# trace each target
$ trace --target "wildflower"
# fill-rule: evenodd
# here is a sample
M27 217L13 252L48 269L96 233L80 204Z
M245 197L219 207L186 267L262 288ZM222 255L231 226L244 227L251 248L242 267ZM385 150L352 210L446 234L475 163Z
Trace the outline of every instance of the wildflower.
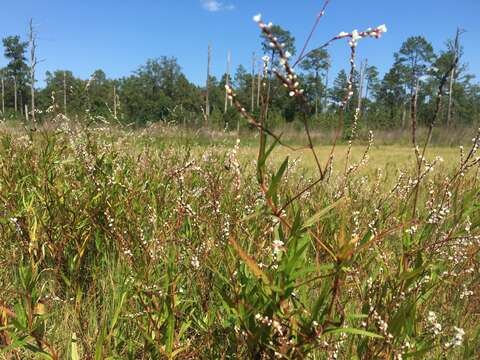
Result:
M460 299L468 298L469 297L473 295L474 294L473 291L469 290L465 284L463 286L463 291L460 295Z
M465 331L462 328L454 327L455 333L453 340L451 342L447 342L445 345L447 348L460 346L462 344L464 335L465 335Z
M356 42L361 39L362 39L362 37L356 29L352 31L352 41Z
M430 323L432 331L433 331L434 335L438 335L441 333L442 329L442 325L437 321L437 317L435 313L436 312L430 311L428 312L427 321Z
M284 250L284 245L283 241L279 240L274 240L272 244L272 247L275 254L277 254L282 251Z
M283 241L279 240L274 240L273 243L273 247L275 248L279 248L283 247L284 244Z
M193 256L191 260L191 265L192 265L194 269L199 269L200 265L199 261L197 257L198 256Z
M385 33L387 32L387 28L385 24L383 24L377 27L377 31L381 33Z

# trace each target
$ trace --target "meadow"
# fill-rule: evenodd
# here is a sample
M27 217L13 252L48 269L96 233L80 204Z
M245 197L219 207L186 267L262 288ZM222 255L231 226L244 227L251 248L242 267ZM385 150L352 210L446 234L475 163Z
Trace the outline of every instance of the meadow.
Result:
M105 101L91 101L93 78L79 85L84 95L76 98L86 114L69 118L67 112L66 72L63 72L64 107L60 109L52 91L52 105L42 112L35 109L35 35L31 24L31 110L25 120L18 119L15 88L15 116L0 123L0 359L112 359L328 359L478 359L480 355L480 253L480 129L447 121L442 129L435 125L452 111L441 112L446 85L450 78L450 96L460 51L449 53L427 99L418 99L420 75L409 94L400 99L388 88L384 94L403 110L402 126L373 133L366 124L355 63L358 42L365 38L380 38L388 29L383 25L363 31L341 32L312 53L344 38L350 49L350 73L344 72L344 87L328 110L329 126L318 127L318 91L315 102L293 68L308 56L309 36L296 62L292 62L285 31L254 16L270 58L264 55L257 79L257 104L248 112L226 75L224 112L202 110L189 125L181 112L173 118L159 116L151 105L125 119L117 110L116 84L113 113ZM130 93L137 101L148 100L139 90L150 88L147 76L128 80L140 88ZM288 105L288 112L272 111L278 88L283 92L282 105ZM106 105L110 113L91 112L93 103ZM312 30L313 35L329 1L325 1ZM376 113L381 120L389 115L381 106ZM216 117L223 121L224 132L212 121ZM209 80L207 76L206 104L209 108ZM6 45L20 42L18 37L10 37ZM290 115L277 122L280 113ZM395 80L390 83L405 88Z
M346 166L348 143L339 144L329 176L318 182L310 152L293 152L269 140L263 156L258 157L257 130L242 134L238 143L234 134L182 136L179 128L158 126L132 131L116 127L88 127L62 120L33 130L3 126L0 132L0 266L0 357L7 359L207 359L267 358L354 359L477 359L480 353L478 252L480 237L478 138L464 149L435 145L428 152L418 174L412 147L395 145L372 145L366 161L363 154L369 142L353 146ZM327 145L321 145L317 152L322 161L328 159Z

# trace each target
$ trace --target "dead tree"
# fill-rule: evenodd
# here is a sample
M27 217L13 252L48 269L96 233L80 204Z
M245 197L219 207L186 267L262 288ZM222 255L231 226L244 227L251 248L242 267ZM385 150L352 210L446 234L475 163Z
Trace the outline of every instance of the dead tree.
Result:
M16 76L13 76L14 94L14 110L16 115L18 111L18 93L17 84L17 80Z
M226 79L226 86L229 86L230 84L230 71L231 55L230 50L227 55L227 60ZM226 113L227 112L229 99L228 98L228 92L226 87L225 92L225 96L224 113Z
M452 69L450 76L449 87L449 98L448 102L447 119L447 126L451 125L452 118L453 98L453 90L458 62ZM457 28L456 34L454 42L454 58L458 58L459 56L459 45L460 47L459 40L460 34L461 32L459 28Z
M208 49L207 70L206 86L205 111L205 121L207 124L209 119L210 113L210 99L209 101L210 92L211 62L211 46L209 43Z
M327 110L328 102L328 95L329 77L329 71L330 65L326 68L325 77L325 85L324 102L324 106L323 108L325 112Z
M114 119L117 120L117 98L116 85L114 85L113 88L113 107Z
M252 79L251 88L251 109L252 113L254 111L255 101L255 65L256 57L255 52L253 52L252 57L252 70L251 75Z
M259 108L260 106L260 101L261 83L261 67L259 64L257 75L257 90L256 107Z
M63 100L64 114L67 118L67 90L66 75L66 71L64 71L63 74Z
M2 105L2 116L5 121L5 94L4 79L2 75L1 82L1 87Z
M31 109L32 121L35 122L36 120L35 111L36 113L35 102L35 70L38 63L36 57L37 39L37 35L34 29L33 23L33 19L30 19L29 28L29 35L30 57L30 79L31 101ZM27 117L28 119L28 114Z
M359 86L358 97L358 108L361 112L362 108L363 92L365 79L367 66L368 64L368 60L366 60L362 62L360 70Z

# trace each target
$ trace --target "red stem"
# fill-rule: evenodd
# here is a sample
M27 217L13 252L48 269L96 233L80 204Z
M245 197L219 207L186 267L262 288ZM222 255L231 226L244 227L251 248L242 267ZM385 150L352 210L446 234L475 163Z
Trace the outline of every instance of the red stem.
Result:
M315 32L319 24L321 19L323 16L328 5L330 1L331 0L325 0L321 10L317 16L316 20L308 37L297 60L294 64L293 67L294 67L301 61L309 43Z

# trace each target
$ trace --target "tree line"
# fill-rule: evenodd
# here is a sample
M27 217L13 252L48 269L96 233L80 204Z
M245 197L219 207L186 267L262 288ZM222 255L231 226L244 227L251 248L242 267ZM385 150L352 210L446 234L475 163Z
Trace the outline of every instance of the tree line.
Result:
M226 97L225 84L233 85L239 98L246 108L254 113L259 111L263 73L278 65L280 60L266 38L262 38L262 53L252 56L252 63L247 66L240 65L232 75L228 58L227 70L220 79L211 75L210 62L211 49L208 50L207 82L204 86L195 85L186 78L176 58L164 56L148 60L130 75L117 79L109 79L103 70L96 70L87 80L76 77L71 70L58 70L46 73L45 87L35 88L36 38L34 30L31 24L28 42L17 35L5 37L2 42L7 65L0 69L1 89L1 111L3 119L19 118L40 121L61 114L70 118L112 121L142 125L150 122L161 121L232 128L240 124L239 116ZM477 124L480 107L480 87L463 60L462 32L458 29L455 38L446 41L444 49L436 51L428 40L421 36L410 36L393 55L394 63L382 77L376 67L364 59L354 74L353 96L346 110L346 122L352 121L356 107L361 108L362 122L373 128L408 127L412 97L416 100L417 122L427 124L434 107L436 91L443 75L450 69L453 59L460 59L449 76L446 94L442 99L440 122L447 126L469 126ZM311 105L308 116L313 125L329 126L347 90L348 75L345 69L331 75L331 59L327 50L318 48L310 52L299 65L299 77ZM269 121L272 126L295 121L301 109L273 76L267 84L272 91ZM296 54L295 40L290 32L274 24L271 30L292 56Z

